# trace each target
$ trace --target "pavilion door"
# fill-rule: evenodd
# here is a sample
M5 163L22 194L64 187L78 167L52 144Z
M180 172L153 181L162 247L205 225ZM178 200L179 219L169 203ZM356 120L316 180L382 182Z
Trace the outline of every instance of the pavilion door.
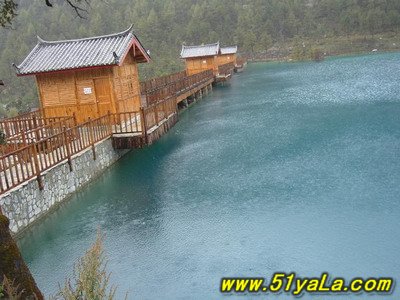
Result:
M94 83L96 96L97 108L98 116L102 116L107 114L108 112L112 112L112 105L111 90L110 83L108 78L97 78L99 79L94 79Z

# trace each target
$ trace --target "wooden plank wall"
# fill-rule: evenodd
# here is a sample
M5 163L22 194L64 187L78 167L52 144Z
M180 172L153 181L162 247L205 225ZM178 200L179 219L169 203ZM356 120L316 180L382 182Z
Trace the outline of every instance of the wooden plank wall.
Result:
M186 59L185 64L186 62L186 68L188 75L191 75L196 74L202 72L206 70L213 70L215 76L218 68L217 60L217 57L211 56L210 57L206 57L192 58Z
M140 87L137 64L129 54L121 66L98 68L57 73L40 74L36 76L41 106L46 117L72 116L74 112L79 123L86 121L89 117L93 119L105 114L109 110L111 113L137 111L140 107ZM96 96L96 90L102 93L102 99ZM102 100L107 103L97 103ZM106 94L110 94L107 99Z
M113 79L116 102L116 109L118 113L127 112L138 111L140 108L140 102L140 85L137 65L131 56L128 55L121 67L113 67Z
M59 73L53 73L37 75L37 80L42 109L46 117L71 116L75 113L78 122L84 122L88 117L93 118L98 117L98 111L97 107L94 80L102 78L111 78L112 73L110 68L99 68L80 71L74 71ZM85 94L85 88L87 92Z
M224 65L224 64L232 62L236 64L236 54L222 54L217 56L217 62L218 66Z

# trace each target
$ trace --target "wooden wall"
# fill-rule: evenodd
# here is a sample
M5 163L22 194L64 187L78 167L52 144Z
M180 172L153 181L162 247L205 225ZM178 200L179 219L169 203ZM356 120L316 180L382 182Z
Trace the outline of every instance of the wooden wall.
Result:
M236 54L221 54L217 56L217 62L219 66L224 64L232 62L236 64Z
M88 69L55 73L40 74L36 76L40 99L43 110L46 117L66 116L70 116L75 112L78 122L83 122L89 118L96 118L109 112L126 112L139 110L140 106L140 85L138 77L138 70L137 65L129 54L121 66Z
M186 59L185 62L186 66L187 74L190 75L196 74L209 69L213 70L214 74L216 74L218 69L218 65L216 59L218 58L215 56L207 56L209 57L190 58Z
M114 89L116 97L116 107L118 112L126 112L139 111L141 104L141 98L139 77L137 64L136 64L131 56L127 56L122 66L113 68L113 75Z

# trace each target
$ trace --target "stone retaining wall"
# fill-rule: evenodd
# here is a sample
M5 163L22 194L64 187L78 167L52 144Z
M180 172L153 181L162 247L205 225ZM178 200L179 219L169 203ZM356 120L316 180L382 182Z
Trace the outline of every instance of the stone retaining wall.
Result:
M96 160L92 159L94 158L92 149L88 149L72 157L72 172L70 169L68 162L66 161L50 169L42 174L44 186L43 190L39 190L36 178L32 179L1 196L0 201L0 205L4 213L10 220L10 228L13 233L19 233L34 222L43 217L53 208L97 176L105 169L116 161L122 156L128 152L128 150L113 150L111 138L100 142L95 145Z

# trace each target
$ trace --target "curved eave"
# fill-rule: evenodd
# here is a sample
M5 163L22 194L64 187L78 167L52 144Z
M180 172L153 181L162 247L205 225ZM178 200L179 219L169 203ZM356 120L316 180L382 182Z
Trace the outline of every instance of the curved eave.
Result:
M113 37L123 36L127 34L132 31L133 27L133 24L131 24L129 28L121 32L117 33L110 34L98 36L81 38L77 39L72 39L53 41L47 41L43 39L39 36L37 36L38 42L40 44L57 44L62 43L77 42L91 40L97 39L101 39Z

